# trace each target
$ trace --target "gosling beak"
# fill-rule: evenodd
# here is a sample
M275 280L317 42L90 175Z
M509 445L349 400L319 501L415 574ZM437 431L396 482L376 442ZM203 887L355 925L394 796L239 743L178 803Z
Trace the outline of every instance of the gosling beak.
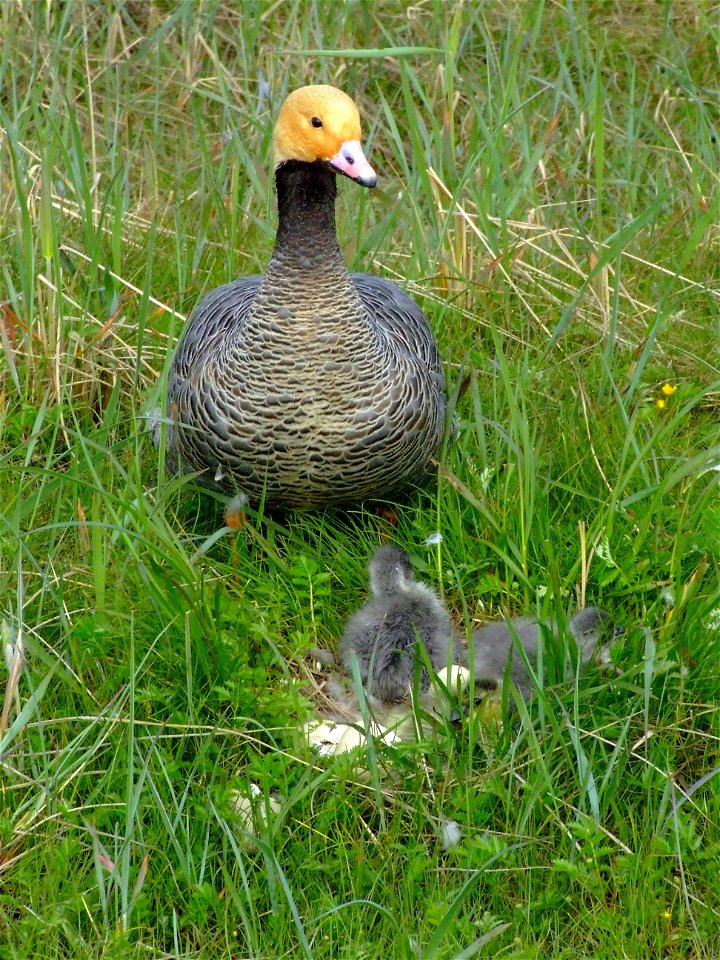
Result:
M370 188L375 187L377 182L377 176L365 157L359 141L348 141L342 143L336 155L332 157L327 161L333 169L355 181L361 185Z

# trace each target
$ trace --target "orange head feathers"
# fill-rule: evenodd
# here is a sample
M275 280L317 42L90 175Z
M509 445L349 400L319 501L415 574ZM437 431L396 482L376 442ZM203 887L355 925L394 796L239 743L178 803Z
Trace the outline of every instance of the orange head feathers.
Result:
M313 85L300 88L291 93L283 103L275 127L273 141L275 167L289 160L308 162L325 161L334 169L364 186L374 187L378 179L364 155L360 143L361 133L359 113L355 103L347 94L329 85Z

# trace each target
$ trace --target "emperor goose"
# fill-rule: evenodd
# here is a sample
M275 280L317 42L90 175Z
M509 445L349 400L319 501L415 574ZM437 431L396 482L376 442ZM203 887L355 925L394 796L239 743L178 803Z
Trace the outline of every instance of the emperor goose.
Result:
M445 382L436 344L423 312L396 284L364 273L349 273L339 250L335 225L336 174L340 173L362 186L374 188L377 178L362 151L359 112L350 97L329 85L314 85L291 92L281 107L273 137L276 186L279 216L275 246L265 274L238 279L213 290L199 303L186 325L172 359L168 375L166 453L170 472L198 472L198 482L229 494L244 494L250 503L282 508L314 508L389 496L423 478L439 450L445 419Z

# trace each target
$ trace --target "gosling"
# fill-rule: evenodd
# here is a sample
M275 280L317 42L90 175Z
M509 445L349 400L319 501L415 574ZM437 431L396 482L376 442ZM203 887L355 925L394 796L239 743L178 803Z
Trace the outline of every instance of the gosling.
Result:
M472 637L472 671L476 682L482 685L499 684L503 679L507 662L510 656L510 678L526 701L535 689L533 682L513 640L516 635L524 650L528 661L532 667L536 662L541 626L537 618L523 617L507 621L503 620L494 622L475 630ZM591 660L596 652L602 652L623 629L614 625L608 612L598 607L587 607L576 612L569 620L569 631L577 646L577 659L581 669ZM550 623L552 635L558 638L557 624Z
M365 604L350 617L340 643L340 657L347 671L351 674L353 655L357 658L360 677L367 693L384 702L397 702L406 698L411 691L420 644L424 649L435 672L447 666L453 658L456 637L450 616L441 601L431 587L415 579L408 554L399 548L385 544L377 549L368 565L371 596ZM430 683L427 668L423 665L419 674L420 690L426 690Z

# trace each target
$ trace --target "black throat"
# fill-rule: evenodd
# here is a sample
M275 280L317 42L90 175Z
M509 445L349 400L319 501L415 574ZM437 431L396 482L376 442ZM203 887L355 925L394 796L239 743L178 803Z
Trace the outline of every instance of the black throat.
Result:
M276 250L301 244L306 248L310 245L339 252L335 222L336 176L327 164L321 161L311 163L292 160L281 163L276 170L275 177L278 203L278 227L276 241Z

